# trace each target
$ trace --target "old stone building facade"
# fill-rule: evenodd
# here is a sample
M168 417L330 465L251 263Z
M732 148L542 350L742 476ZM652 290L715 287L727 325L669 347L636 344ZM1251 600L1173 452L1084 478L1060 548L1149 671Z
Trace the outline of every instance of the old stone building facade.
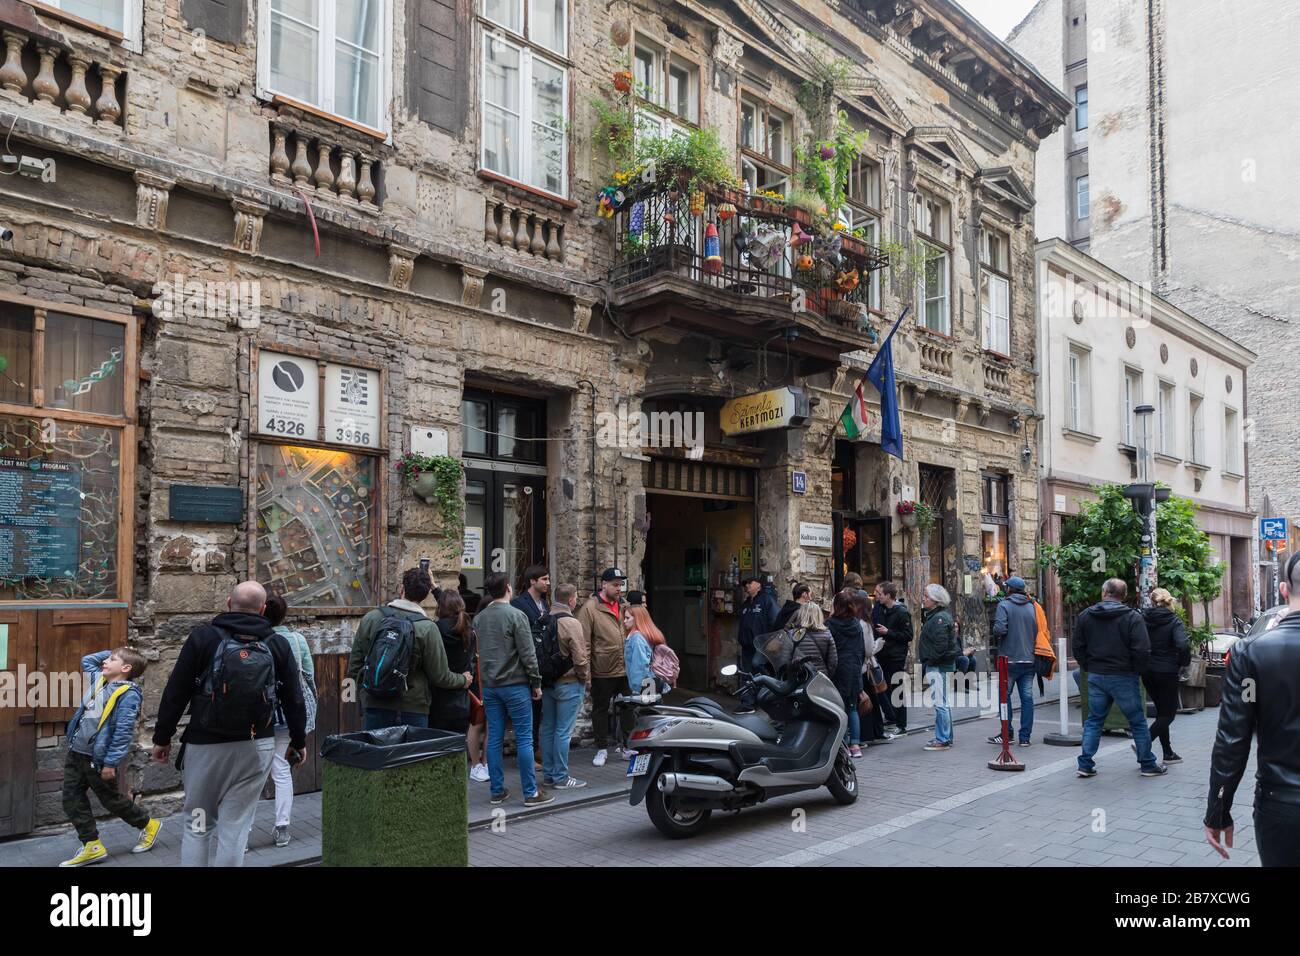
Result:
M220 609L232 584L251 575L284 592L317 654L323 734L354 719L339 691L340 661L360 612L393 593L401 571L425 557L444 586L540 560L585 592L605 565L625 567L682 653L691 686L707 686L730 656L735 627L732 571L768 571L780 590L804 578L827 595L848 569L903 581L914 603L924 582L945 581L974 642L984 639L984 610L969 579L991 560L1013 570L1032 563L1038 526L1033 358L1033 155L1069 103L952 3L793 3L777 1L534 4L437 0L347 4L123 0L114 23L89 23L65 6L4 0L0 108L9 152L38 164L0 182L6 241L0 244L5 380L0 390L1 454L30 508L48 509L52 554L15 553L0 598L9 641L4 671L75 671L81 654L130 639L150 657L141 740L146 741L161 687L188 629ZM648 122L715 129L734 168L757 188L781 188L808 124L799 93L820 62L843 61L835 99L869 136L853 211L884 242L926 235L933 261L917 289L901 265L882 274L849 321L789 307L790 282L757 302L752 281L724 284L652 254L630 273L619 229L598 215L596 197L612 170L594 143L594 107L625 62L664 82L644 111ZM63 701L0 711L5 766L0 835L57 821ZM878 341L906 305L913 309L893 341L903 405L905 458L899 463L870 442L837 442L834 427ZM465 463L464 534L400 480L395 462L410 450L449 455ZM608 420L675 411L704 416L701 446L666 448L600 436ZM735 399L777 389L792 399L782 427L734 428ZM929 541L897 526L898 501L929 500L941 516ZM136 790L166 795L178 777L136 755L126 779ZM792 219L743 208L789 234Z

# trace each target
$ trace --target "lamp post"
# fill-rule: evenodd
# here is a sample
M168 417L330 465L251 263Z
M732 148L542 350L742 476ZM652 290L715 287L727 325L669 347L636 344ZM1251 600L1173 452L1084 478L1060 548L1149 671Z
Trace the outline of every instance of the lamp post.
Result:
M1151 606L1151 591L1155 588L1157 579L1156 518L1156 505L1169 497L1169 488L1156 488L1153 479L1152 451L1148 435L1148 426L1155 407L1144 403L1132 409L1139 422L1140 445L1138 450L1139 482L1126 486L1124 493L1132 502L1134 509L1143 520L1140 554L1139 587L1140 607L1145 609Z

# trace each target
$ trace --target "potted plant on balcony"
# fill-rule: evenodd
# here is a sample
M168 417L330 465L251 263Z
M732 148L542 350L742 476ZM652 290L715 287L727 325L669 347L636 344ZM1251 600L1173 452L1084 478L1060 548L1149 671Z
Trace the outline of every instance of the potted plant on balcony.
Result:
M810 226L816 221L826 217L826 206L821 196L814 191L802 188L797 188L790 191L785 198L785 210L798 222L804 226Z
M916 502L911 500L899 501L896 507L896 512L900 517L900 522L904 528L912 529L917 527Z

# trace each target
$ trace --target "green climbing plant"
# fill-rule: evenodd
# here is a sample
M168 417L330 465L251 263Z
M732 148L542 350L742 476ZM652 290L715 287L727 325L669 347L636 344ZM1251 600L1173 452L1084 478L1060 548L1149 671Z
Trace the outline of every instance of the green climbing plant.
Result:
M411 452L398 459L396 467L408 486L424 475L430 473L433 477L433 496L439 507L445 526L449 529L459 529L463 521L463 504L462 489L463 465L459 459L451 456L432 456Z

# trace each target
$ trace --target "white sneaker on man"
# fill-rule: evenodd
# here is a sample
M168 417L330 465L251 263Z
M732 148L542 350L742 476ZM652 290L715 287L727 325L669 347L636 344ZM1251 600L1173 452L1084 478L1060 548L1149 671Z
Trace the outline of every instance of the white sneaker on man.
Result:
M485 782L489 781L490 777L488 769L485 764L475 764L469 772L469 776L472 781L479 782Z
M601 749L596 752L592 762L594 766L600 767L605 765L608 757L607 749Z

